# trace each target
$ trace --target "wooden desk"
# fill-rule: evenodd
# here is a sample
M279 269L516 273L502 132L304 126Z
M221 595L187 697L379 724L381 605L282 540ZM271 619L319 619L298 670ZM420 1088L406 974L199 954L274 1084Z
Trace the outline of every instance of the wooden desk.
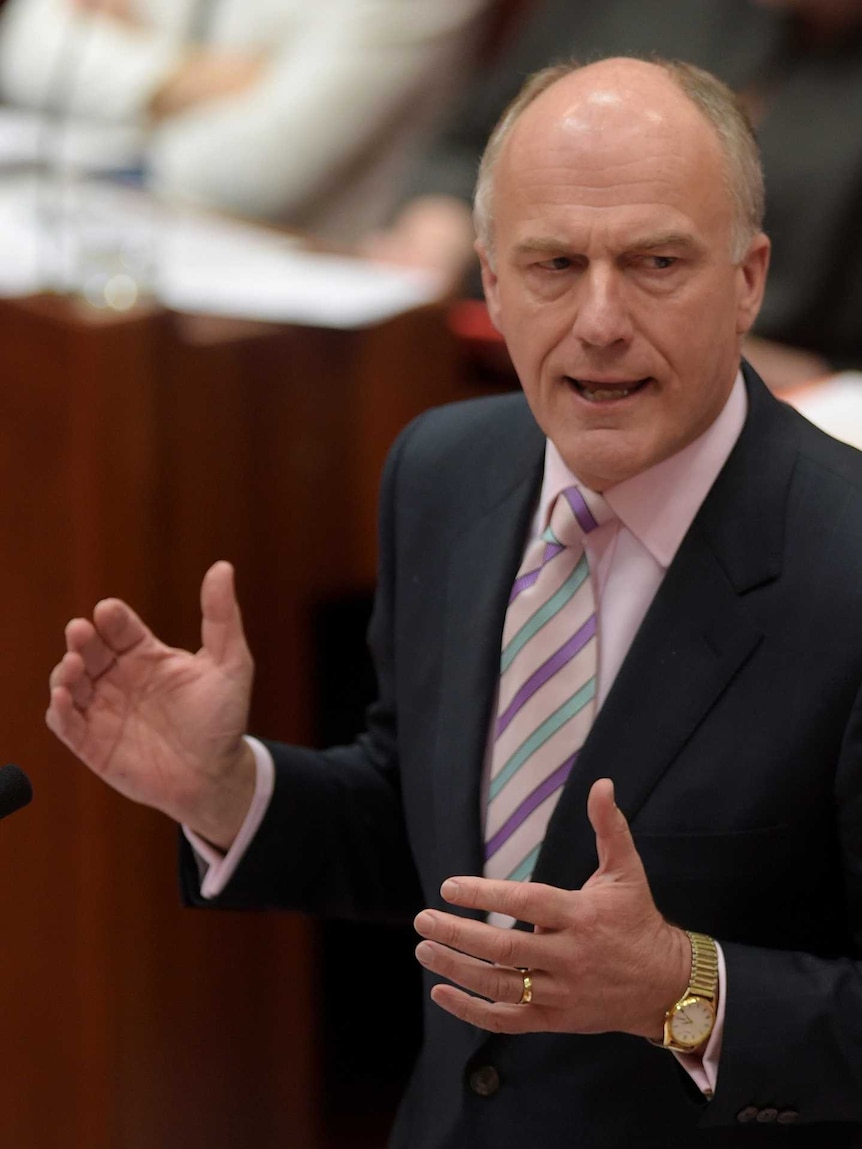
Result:
M35 804L0 827L0 1144L16 1149L158 1149L315 1148L321 1144L314 997L316 954L310 924L296 915L205 914L179 908L175 871L175 829L165 818L125 802L95 780L43 728L47 673L61 652L63 623L108 593L128 597L163 638L177 645L198 645L198 589L203 570L218 556L235 561L249 635L259 665L252 726L274 736L301 741L311 734L310 609L320 597L371 584L375 562L374 527L377 479L385 451L398 429L416 412L459 395L454 344L438 311L425 310L362 333L283 328L230 330L183 322L163 311L119 320L80 313L63 300L0 302L3 383L0 389L0 524L3 618L0 684L3 761L17 761L33 776Z

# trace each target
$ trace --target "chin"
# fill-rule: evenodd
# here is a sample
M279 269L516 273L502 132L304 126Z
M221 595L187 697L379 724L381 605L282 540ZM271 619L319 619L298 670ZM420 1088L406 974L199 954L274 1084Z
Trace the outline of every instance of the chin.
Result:
M616 450L600 451L584 449L583 442L573 444L569 450L560 448L560 453L569 468L576 477L590 489L598 492L622 482L650 466L652 461L641 453L634 453Z

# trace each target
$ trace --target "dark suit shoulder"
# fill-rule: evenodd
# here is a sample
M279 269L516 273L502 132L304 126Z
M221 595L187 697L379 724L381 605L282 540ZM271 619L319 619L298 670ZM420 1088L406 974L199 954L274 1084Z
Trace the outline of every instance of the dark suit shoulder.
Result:
M427 497L437 506L451 506L467 500L471 503L493 501L503 496L542 464L545 438L533 418L523 396L519 393L465 401L433 409L415 419L400 436L390 457L390 469L397 468L399 487L424 502Z
M410 452L429 452L436 457L441 453L454 459L462 452L487 454L492 457L502 443L514 446L528 438L534 444L542 437L522 393L517 392L457 402L428 410L414 420L406 432L411 437Z
M813 424L798 412L792 410L788 413L798 424L800 453L807 460L838 478L855 487L862 489L862 451L831 436Z

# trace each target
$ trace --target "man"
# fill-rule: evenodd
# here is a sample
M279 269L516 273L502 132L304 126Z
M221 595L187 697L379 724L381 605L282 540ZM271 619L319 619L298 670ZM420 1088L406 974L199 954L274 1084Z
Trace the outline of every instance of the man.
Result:
M184 822L199 855L184 864L188 896L229 905L286 906L345 916L415 914L428 988L424 1046L392 1137L395 1147L776 1145L843 1146L862 1143L860 733L857 694L862 677L862 459L772 399L738 355L762 298L770 244L760 229L762 186L752 136L730 93L708 75L683 66L614 59L537 76L491 138L477 189L478 247L491 314L506 338L526 395L443 409L419 419L396 444L383 482L380 586L371 631L381 695L357 744L323 753L243 741L252 671L227 564L217 564L203 580L203 646L196 656L164 647L125 604L110 599L67 627L67 653L53 673L49 725L78 755L117 789Z

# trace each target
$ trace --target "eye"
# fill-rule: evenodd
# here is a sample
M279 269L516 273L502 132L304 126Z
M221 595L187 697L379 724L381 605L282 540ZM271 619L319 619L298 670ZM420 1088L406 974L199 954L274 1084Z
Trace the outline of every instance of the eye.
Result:
M538 265L541 269L549 271L562 271L566 270L572 266L572 261L569 257L561 256L557 256L544 261L539 262Z
M651 270L667 270L676 264L677 258L660 255L654 255L645 257L645 262Z

